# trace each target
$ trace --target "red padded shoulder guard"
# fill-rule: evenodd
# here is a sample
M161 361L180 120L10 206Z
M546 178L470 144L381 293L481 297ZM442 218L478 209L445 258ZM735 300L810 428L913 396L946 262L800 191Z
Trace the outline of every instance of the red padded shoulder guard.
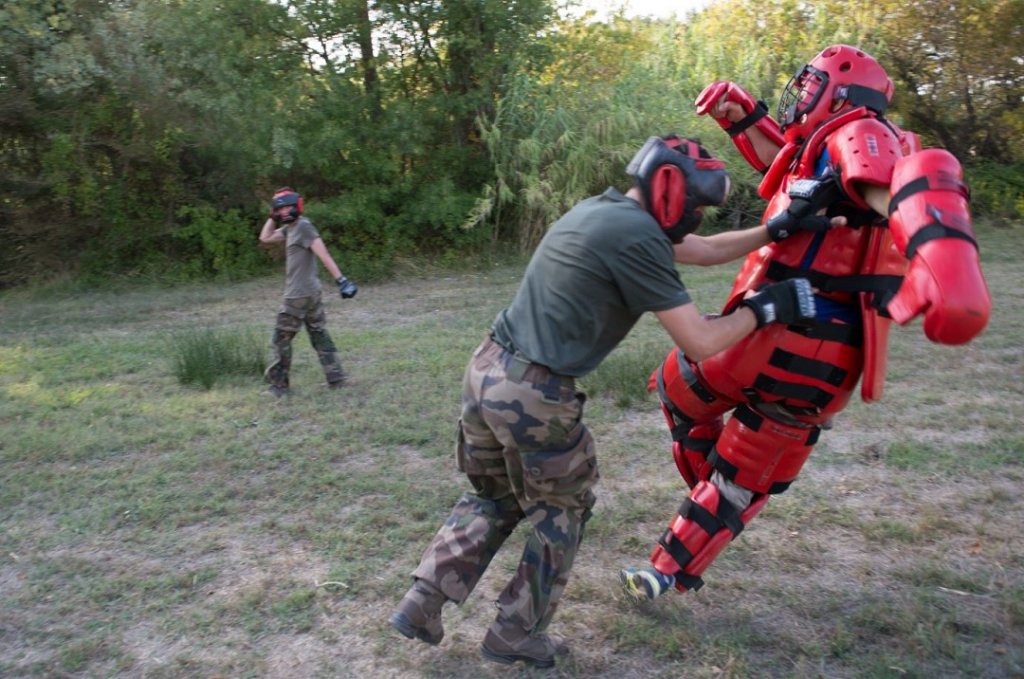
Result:
M832 165L837 168L844 192L859 209L871 209L853 186L858 182L887 187L891 184L894 167L903 154L900 139L892 129L876 118L868 117L848 123L831 134L826 143Z
M953 155L942 149L927 149L903 158L897 163L892 180L889 225L896 246L911 262L901 287L887 308L896 323L904 324L919 314L924 314L924 332L930 340L945 344L963 344L977 336L987 324L991 308L991 298L982 273L968 206L969 191L962 179L962 167Z

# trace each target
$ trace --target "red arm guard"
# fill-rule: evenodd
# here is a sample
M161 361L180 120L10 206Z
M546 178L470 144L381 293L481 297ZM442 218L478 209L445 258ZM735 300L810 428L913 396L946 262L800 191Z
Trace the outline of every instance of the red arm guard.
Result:
M860 182L885 187L890 186L894 167L903 154L900 139L892 129L874 117L866 117L844 125L829 136L826 144L831 164L837 169L844 192L859 209L871 209L855 189L855 184Z
M707 115L723 96L729 101L739 104L746 115L741 121L731 122L724 116L714 119L730 136L743 157L759 172L765 172L768 167L759 157L745 130L752 126L756 128L767 137L769 141L779 147L785 146L785 140L776 121L768 115L767 107L764 103L756 101L751 94L737 84L727 81L715 81L703 90L695 101L697 115Z
M903 158L897 163L892 180L889 226L897 248L910 260L909 269L902 285L887 309L896 322L904 324L923 312L925 334L932 341L945 344L963 344L977 336L987 324L991 307L991 298L982 273L968 207L969 190L962 180L962 167L953 155L942 149L928 149Z

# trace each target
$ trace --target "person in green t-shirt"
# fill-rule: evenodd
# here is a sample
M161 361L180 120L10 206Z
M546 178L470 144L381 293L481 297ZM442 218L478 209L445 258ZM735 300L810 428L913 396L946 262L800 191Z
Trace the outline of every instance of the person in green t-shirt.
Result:
M456 453L458 466L474 489L462 497L432 540L412 574L414 583L388 620L402 635L436 645L444 638L440 609L449 600L462 604L471 593L498 549L524 518L534 527L516 573L497 599L498 614L482 641L482 654L492 661L550 667L568 648L562 639L545 633L563 591L595 499L592 489L599 478L594 442L582 419L585 395L576 390L575 380L594 370L646 312L653 312L672 339L689 357L707 357L740 340L761 325L773 321L792 323L815 315L810 285L803 279L768 285L729 315L711 319L701 315L679 277L675 263L709 265L733 260L769 242L766 226L702 237L690 233L699 225L703 205L720 205L726 198L729 182L722 163L693 141L676 137L651 137L626 169L636 183L625 195L614 188L580 202L553 225L535 250L513 302L499 313L487 337L475 351L465 373Z
M337 284L341 297L346 299L354 297L358 291L357 286L342 274L312 222L303 216L303 198L288 186L275 191L271 205L271 214L262 227L259 237L261 244L285 243L286 252L286 283L282 304L278 312L271 342L276 358L265 371L265 378L270 384L270 393L276 396L288 394L293 338L304 325L317 354L329 388L336 388L343 385L345 377L335 346L327 330L325 309L321 297L321 285L318 274L317 259L326 267Z

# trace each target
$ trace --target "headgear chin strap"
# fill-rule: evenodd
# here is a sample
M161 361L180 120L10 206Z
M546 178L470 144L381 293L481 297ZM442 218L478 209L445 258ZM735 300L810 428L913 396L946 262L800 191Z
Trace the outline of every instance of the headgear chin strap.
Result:
M293 205L293 209L278 219L282 223L290 223L296 221L303 211L303 200L302 196L289 187L282 187L276 191L272 198L271 206L273 211L279 208Z
M651 136L626 167L626 172L633 177L643 193L648 212L653 216L673 243L679 243L688 234L696 230L702 219L702 207L706 205L722 205L726 199L729 187L728 176L723 162L715 158L696 141L671 135L665 137Z

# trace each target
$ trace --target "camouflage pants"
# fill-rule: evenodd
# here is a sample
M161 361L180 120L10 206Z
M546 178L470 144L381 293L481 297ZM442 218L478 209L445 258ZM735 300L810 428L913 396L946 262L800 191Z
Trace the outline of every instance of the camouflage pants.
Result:
M458 468L466 474L475 492L464 494L433 539L413 575L437 586L448 598L461 604L471 593L499 548L522 520L528 519L533 529L525 547L517 571L498 598L499 617L531 632L545 630L556 609L596 498L591 489L599 479L594 442L587 428L581 423L584 395L574 391L573 379L556 376L543 367L517 359L489 339L478 348L465 372L462 409L456 453Z
M305 324L312 345L317 353L328 384L344 380L344 374L337 354L337 350L326 328L326 313L319 294L312 297L284 299L276 318L276 322L271 341L274 359L265 371L265 379L276 387L289 388L289 374L292 358L292 339Z

